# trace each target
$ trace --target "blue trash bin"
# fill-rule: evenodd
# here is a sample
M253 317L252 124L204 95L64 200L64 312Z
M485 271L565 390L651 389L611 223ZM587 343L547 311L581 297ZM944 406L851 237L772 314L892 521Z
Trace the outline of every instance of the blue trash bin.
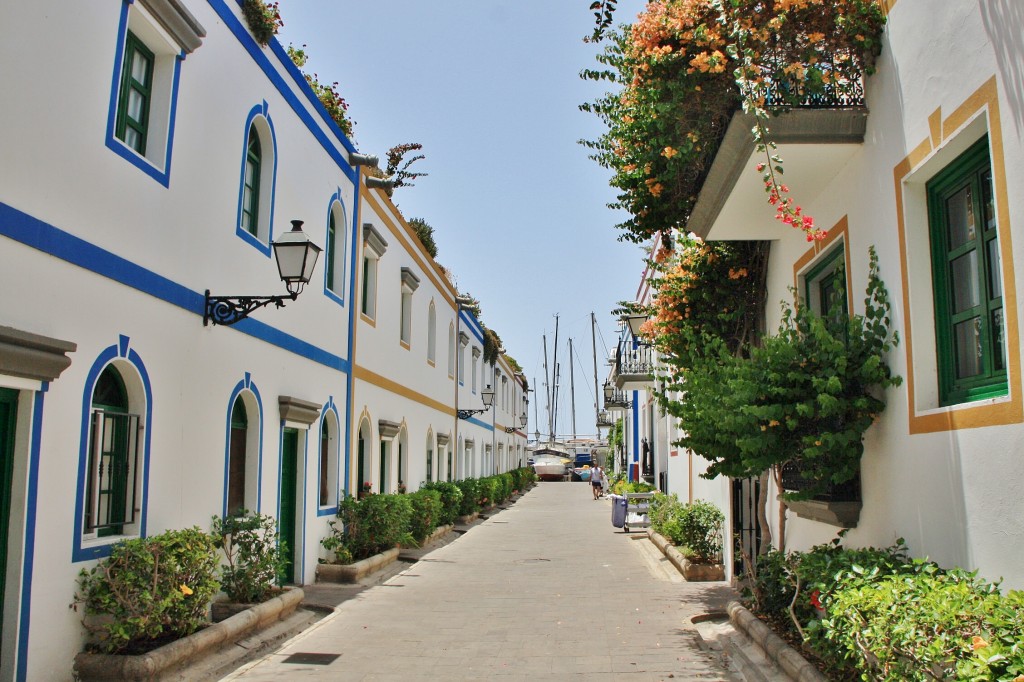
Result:
M625 523L627 504L625 496L614 494L610 496L612 501L612 525L617 528L623 528Z

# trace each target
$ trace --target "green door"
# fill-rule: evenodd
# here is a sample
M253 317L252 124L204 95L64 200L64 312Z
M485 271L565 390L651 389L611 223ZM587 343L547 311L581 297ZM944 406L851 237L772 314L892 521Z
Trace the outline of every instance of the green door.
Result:
M295 561L297 546L296 521L298 469L298 444L299 438L297 429L287 428L283 430L283 443L281 481L281 506L279 514L279 528L280 538L285 550L284 554L286 563L284 575L285 583L295 583Z
M4 601L9 522L11 498L11 484L15 430L17 413L18 391L0 387L0 614L2 614ZM0 636L2 636L2 621L0 621Z

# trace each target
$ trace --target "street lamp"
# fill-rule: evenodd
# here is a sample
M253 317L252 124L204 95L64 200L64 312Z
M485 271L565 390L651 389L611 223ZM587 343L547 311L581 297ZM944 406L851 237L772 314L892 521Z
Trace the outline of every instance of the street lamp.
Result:
M607 379L604 383L603 388L604 400L606 405L611 401L614 395L614 388Z
M525 413L520 416L520 420L521 428L525 429L528 422L528 418ZM505 432L509 434L516 432L516 427L511 426L509 427L505 427Z
M489 386L481 392L481 397L485 408L475 410L463 409L456 410L459 419L467 420L474 415L488 411L492 407L494 396L494 390Z
M232 325L248 317L251 312L272 303L279 308L284 306L286 300L295 300L312 276L318 256L322 249L311 241L302 230L303 220L291 220L292 228L272 244L278 267L280 277L286 285L288 295L262 296L213 296L206 289L203 324Z
M643 324L647 322L650 316L646 314L630 314L622 316L622 318L627 324L634 339L641 345L647 345L640 335L640 330Z

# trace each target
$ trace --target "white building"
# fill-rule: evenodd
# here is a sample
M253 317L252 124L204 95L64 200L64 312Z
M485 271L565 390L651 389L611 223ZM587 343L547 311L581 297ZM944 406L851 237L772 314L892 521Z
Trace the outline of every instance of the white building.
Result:
M893 326L902 340L888 361L904 383L885 392L886 410L866 434L859 481L849 496L790 504L786 547L800 550L832 539L841 527L850 528L844 542L852 546L885 546L902 536L915 556L928 556L943 565L978 569L985 579L1005 578L1005 588L1024 588L1024 498L1016 490L1024 472L1019 446L1024 436L1024 407L1015 262L1024 262L1022 240L1014 240L1013 225L1024 220L1024 196L1012 189L1024 185L1024 98L1021 75L1024 52L1020 11L1010 3L942 2L895 0L884 3L889 14L876 73L865 80L866 107L793 111L771 122L791 191L820 227L829 228L828 239L809 245L801 232L777 222L767 206L747 119L733 119L686 229L710 240L771 240L767 298L767 330L778 327L780 299L791 299L790 287L815 306L821 282L843 265L852 312L863 313L862 296L867 280L869 246L878 249L881 273L893 304ZM768 513L777 538L778 514ZM777 489L767 495L773 506Z
M521 433L499 438L493 427L512 420L501 410L469 435L455 418L456 400L477 407L482 384L456 393L451 348L464 329L477 341L479 329L466 313L457 321L454 291L413 238L381 190L367 190L358 164L367 162L337 128L278 42L262 47L251 37L237 3L225 0L127 0L98 3L17 2L0 28L0 150L0 528L2 608L0 679L68 679L83 641L82 614L70 610L80 570L91 567L119 539L196 525L207 530L213 516L243 507L276 517L290 555L289 582L310 583L339 497L357 485L359 463L386 445L384 489L441 477L470 476L508 464L525 441ZM207 309L205 296L286 294L270 248L294 220L304 221L303 232L324 251L304 292L281 308L272 304L231 326ZM481 448L464 457L454 447L465 434ZM367 262L379 268L375 279L363 276ZM380 460L374 455L368 463L376 482ZM498 457L480 460L485 445Z

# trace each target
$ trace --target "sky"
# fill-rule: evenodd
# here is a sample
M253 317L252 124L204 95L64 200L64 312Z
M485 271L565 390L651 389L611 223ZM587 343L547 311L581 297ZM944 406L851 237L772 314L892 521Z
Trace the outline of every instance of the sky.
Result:
M612 174L590 159L578 139L596 139L605 129L597 116L579 111L577 106L604 94L608 84L581 80L580 70L599 67L593 56L604 47L582 42L594 27L588 0L404 0L351 2L347 0L278 0L284 25L277 37L283 45L307 46L307 70L326 83L335 82L355 123L353 141L359 151L379 156L383 168L389 148L402 143L421 143L425 157L409 169L429 174L394 192L393 200L407 219L421 218L433 227L439 262L454 273L459 290L480 299L483 323L498 333L508 354L521 364L532 389L528 430L533 436L535 407L544 433L547 425L543 339L547 336L548 370L553 376L555 324L558 318L560 379L557 434L573 436L567 339L573 338L576 435L595 435L591 312L596 316L598 389L608 373L607 356L617 343L618 323L611 313L618 301L634 297L645 265L640 246L619 241L615 225L627 217L606 207L616 196L608 182ZM644 5L638 0L619 0L615 23L631 22Z

